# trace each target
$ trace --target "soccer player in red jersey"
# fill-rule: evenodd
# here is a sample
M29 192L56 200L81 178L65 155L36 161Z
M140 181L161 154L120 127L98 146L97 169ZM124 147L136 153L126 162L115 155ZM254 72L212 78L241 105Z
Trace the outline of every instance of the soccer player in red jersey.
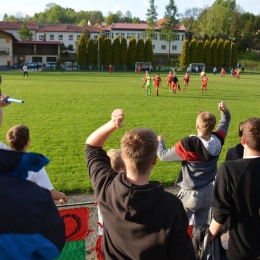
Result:
M178 77L177 79L176 73L174 73L172 79L172 87L171 85L173 94L176 94L177 87L179 84Z
M109 72L111 75L113 68L113 67L110 63L109 68Z
M226 73L224 68L222 68L220 74L221 72L221 77L225 77L225 75Z
M161 78L158 73L154 78L153 80L154 82L154 86L156 90L156 96L159 96L158 90L161 83Z
M188 88L189 78L190 80L190 76L187 72L184 76L184 86L186 90Z
M208 77L207 79L206 73L202 78L202 82L201 89L202 93L205 93L207 89Z
M137 69L138 70L138 74L142 74L141 73L142 66L140 64Z
M169 73L169 75L168 73L166 80L167 78L167 88L169 88L169 86L171 90L172 79L173 75L171 70Z

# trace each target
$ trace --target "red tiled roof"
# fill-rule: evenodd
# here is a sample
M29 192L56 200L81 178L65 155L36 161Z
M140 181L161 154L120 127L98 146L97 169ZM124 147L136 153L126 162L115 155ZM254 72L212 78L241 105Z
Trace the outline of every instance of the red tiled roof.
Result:
M20 45L25 44L30 44L45 45L59 45L62 43L59 41L19 41L16 43Z
M43 27L39 27L41 28L37 29L37 32L75 32L82 33L83 26L71 25L46 25Z
M111 29L116 30L145 30L149 27L148 26L145 22L145 24L141 24L123 23L114 23L111 25ZM166 19L162 18L157 21L157 25L155 26L155 30L160 30L161 26L161 23ZM184 25L180 25L179 30L185 30L185 26Z
M0 29L5 30L20 30L23 24L23 22L0 22ZM37 30L38 26L38 23L36 22L26 22L26 27L31 30Z
M101 31L105 31L110 32L111 28L111 26L99 26L101 27L97 26L86 26L85 29L86 27L88 31L92 33L99 33Z
M13 34L0 29L0 32L7 35L11 37L13 41L18 41L14 36Z

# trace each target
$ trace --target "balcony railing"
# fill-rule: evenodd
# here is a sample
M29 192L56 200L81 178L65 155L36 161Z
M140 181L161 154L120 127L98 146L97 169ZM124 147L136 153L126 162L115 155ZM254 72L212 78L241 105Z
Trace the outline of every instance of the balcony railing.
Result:
M0 46L0 55L8 55L9 53L9 48L1 48Z

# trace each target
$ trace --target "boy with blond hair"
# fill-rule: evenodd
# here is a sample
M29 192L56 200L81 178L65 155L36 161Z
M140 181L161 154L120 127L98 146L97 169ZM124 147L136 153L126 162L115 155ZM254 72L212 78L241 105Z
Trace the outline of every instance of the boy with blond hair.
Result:
M112 169L113 169L119 173L124 172L125 172L125 165L122 159L121 154L121 149L111 149L107 151L107 154L110 159L110 161Z
M217 163L228 129L231 117L228 109L226 103L223 101L217 105L221 113L221 119L215 132L212 132L216 123L216 118L212 113L205 111L200 111L196 121L196 127L198 134L183 138L178 142L172 148L166 149L163 136L158 136L159 145L157 154L161 161L172 162L180 161L182 165L180 174L176 182L181 188L178 196L182 201L189 220L193 213L194 214L195 228L205 223L208 223L208 214L211 204L211 198L213 187L213 183L217 170Z
M7 132L6 137L8 143L11 149L17 151L22 152L26 152L29 147L30 143L29 129L27 126L23 125L18 125L14 126ZM59 200L60 204L66 204L67 202L67 198L65 194L54 189L50 181L47 173L44 167L37 172L29 171L28 174L27 180L34 182L38 185L49 190L52 196L53 200Z
M188 228L188 220L182 205L178 198L172 194L165 192L162 184L156 181L150 182L149 178L157 158L156 154L158 145L157 137L153 130L146 128L133 129L127 132L121 140L121 144L122 158L125 164L126 169L126 173L118 173L112 169L109 158L106 153L102 148L110 135L117 129L123 126L124 113L122 109L115 109L111 116L111 120L106 123L93 132L86 140L86 157L89 174L97 201L104 219L104 230L102 242L102 248L104 259L147 259L151 260L164 259L173 259L186 260L195 259L194 252L187 232Z

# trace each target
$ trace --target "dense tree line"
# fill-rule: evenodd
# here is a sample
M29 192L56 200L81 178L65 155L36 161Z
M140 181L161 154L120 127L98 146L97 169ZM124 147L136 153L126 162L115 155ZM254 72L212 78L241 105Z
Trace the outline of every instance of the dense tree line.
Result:
M77 61L79 65L95 65L93 64L107 65L111 64L116 65L133 65L137 62L153 62L153 57L152 42L150 38L147 38L145 42L143 38L138 39L138 43L134 37L131 38L128 47L127 45L127 41L124 37L120 40L121 39L117 36L112 43L109 37L104 38L100 35L94 44L92 37L89 37L87 41L83 33L81 35L78 42L77 51Z
M12 22L17 21L37 22L43 24L49 23L50 24L75 24L83 26L86 26L88 21L95 21L97 24L101 22L106 22L107 25L111 25L113 22L132 23L139 23L141 18L136 17L132 17L131 11L127 11L124 15L120 10L115 13L109 12L106 18L101 11L82 11L77 12L71 8L65 8L61 6L54 3L48 3L44 11L39 13L35 13L32 17L27 15L23 16L21 12L19 12L14 15L3 14L3 21L8 21Z
M229 40L224 40L221 38L218 40L214 38L211 42L207 40L203 43L204 41L192 39L190 42L187 38L184 42L180 60L180 66L183 68L187 67L191 63L205 63L205 67L215 67L222 68L220 67L231 68L229 67L235 68L237 67L238 57L238 49L236 43L232 42L232 49L231 44Z

